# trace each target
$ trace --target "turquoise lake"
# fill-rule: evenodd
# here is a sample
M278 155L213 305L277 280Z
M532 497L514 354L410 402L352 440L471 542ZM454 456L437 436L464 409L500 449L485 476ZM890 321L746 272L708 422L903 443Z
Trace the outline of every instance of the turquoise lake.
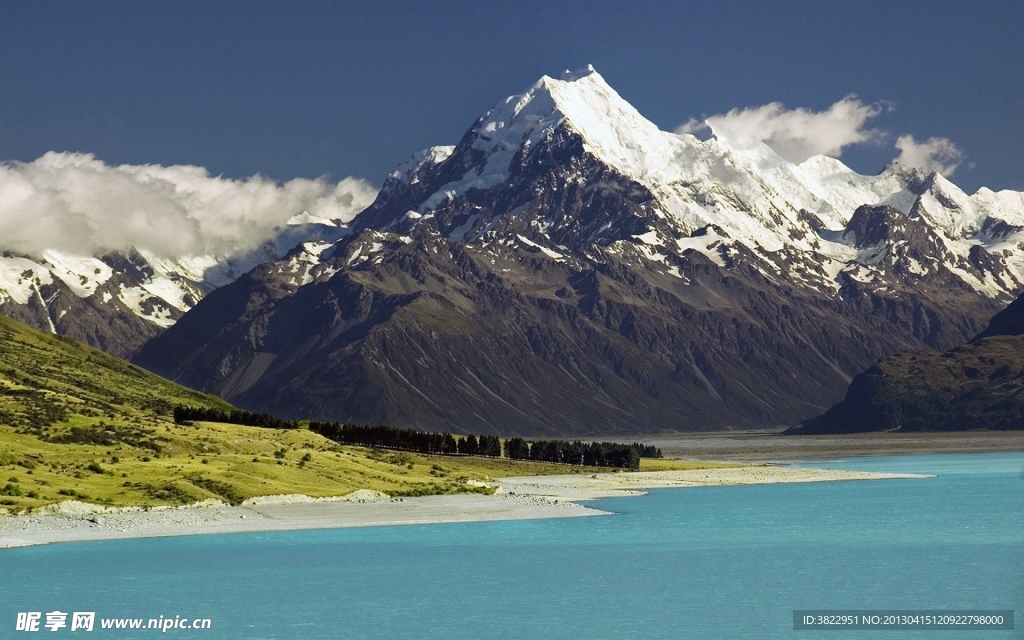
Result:
M647 496L602 500L594 505L616 513L607 517L206 536L59 544L0 551L0 637L33 636L14 631L17 611L95 611L98 617L183 617L212 619L210 630L96 630L85 637L318 638L446 639L793 638L1024 638L1024 453L859 458L805 463L809 466L938 475L929 479L654 490ZM1014 609L1017 617L1016 631L793 631L793 609ZM46 638L79 634L65 629L53 634L43 629Z

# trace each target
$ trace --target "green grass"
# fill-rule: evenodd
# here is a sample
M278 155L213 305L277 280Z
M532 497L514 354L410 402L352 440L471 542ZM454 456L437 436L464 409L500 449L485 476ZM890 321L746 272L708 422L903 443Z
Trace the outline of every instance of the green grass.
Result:
M720 462L714 462L691 460L682 460L659 458L642 458L640 462L640 471L644 472L651 471L665 471L690 470L720 468L732 468L746 466L750 466L742 463Z
M144 431L167 419L174 405L187 404L228 409L230 405L215 396L194 391L170 382L131 364L70 339L41 332L0 315L0 423L45 438L53 425L101 430L107 426L128 427Z
M255 496L301 493L312 496L339 496L362 488L398 496L491 491L478 484L500 476L593 473L601 469L476 457L433 456L339 445L305 429L280 430L216 423L174 424L170 412L176 404L232 408L219 398L188 389L72 340L43 333L0 316L0 510L19 511L70 499L117 506L185 504L213 497L234 504ZM644 459L641 469L690 468L699 463Z
M306 430L276 430L217 423L197 423L188 427L163 421L156 433L161 452L123 442L107 445L83 443L61 444L0 426L0 494L8 483L18 488L21 495L0 496L13 509L31 508L70 498L111 505L141 505L182 504L214 497L234 504L254 496L299 493L314 496L341 496L359 488L377 490L396 496L410 496L487 491L473 484L504 476L582 474L614 470L478 457L431 456L404 452L341 446ZM702 462L644 459L641 470L691 469L725 465Z
M432 456L338 445L305 429L277 430L216 423L197 423L188 427L163 421L156 430L160 452L122 442L110 445L83 443L62 444L0 426L0 494L8 484L19 494L0 496L12 510L29 509L62 500L75 499L110 505L176 505L214 497L234 504L255 496L300 493L316 497L344 495L357 489L379 490L394 496L412 496L491 491L475 485L502 476L589 473L611 470L477 457Z

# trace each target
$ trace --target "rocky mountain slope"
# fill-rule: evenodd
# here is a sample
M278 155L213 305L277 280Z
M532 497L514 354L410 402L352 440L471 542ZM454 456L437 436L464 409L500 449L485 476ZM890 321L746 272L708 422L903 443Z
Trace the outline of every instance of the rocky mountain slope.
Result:
M844 399L822 414L786 432L794 435L898 430L903 431L946 431L980 429L1024 429L1024 296L995 316L987 328L967 344L943 353L930 350L895 355L885 359L855 377Z
M525 92L502 101L476 121L456 146L427 149L391 173L375 202L352 221L353 234L334 242L307 242L210 294L172 328L146 345L135 361L181 382L220 394L239 406L282 414L470 432L535 435L602 434L792 424L820 412L841 396L852 376L885 355L925 347L948 349L980 331L985 321L1024 288L1024 194L983 190L969 197L943 177L893 165L876 176L860 176L833 158L814 157L797 166L765 147L735 148L719 134L707 140L659 131L589 68L542 80Z

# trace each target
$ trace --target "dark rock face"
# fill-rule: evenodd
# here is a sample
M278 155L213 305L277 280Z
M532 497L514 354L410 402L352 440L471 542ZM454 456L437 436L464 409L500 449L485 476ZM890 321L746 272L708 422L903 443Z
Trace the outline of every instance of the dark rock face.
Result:
M856 210L848 225L844 236L852 240L855 247L861 249L874 246L892 239L894 232L902 236L907 235L907 221L906 216L891 207L885 206L872 207L865 205Z
M993 317L990 325L967 344L941 354L930 350L892 356L881 361L854 378L843 400L824 413L786 432L795 434L848 433L885 430L924 431L987 429L1024 429L1024 296Z
M41 292L50 302L47 309L36 300L30 299L27 305L0 306L0 315L7 316L36 328L49 331L51 324L56 334L69 337L121 358L129 358L148 340L162 332L163 328L142 319L127 309L105 304L97 304L98 300L80 298L64 288L61 283L56 283L51 291L46 287L41 288Z

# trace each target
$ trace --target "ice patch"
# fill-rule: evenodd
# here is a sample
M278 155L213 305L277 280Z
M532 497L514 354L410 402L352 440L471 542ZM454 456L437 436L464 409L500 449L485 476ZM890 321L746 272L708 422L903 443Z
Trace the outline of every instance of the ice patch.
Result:
M42 252L42 257L52 273L66 284L78 297L85 298L91 296L99 286L106 282L113 274L113 270L99 259L92 257L73 256L59 252L50 250Z
M476 223L479 219L481 214L476 213L469 216L469 218L461 225L451 230L448 236L451 239L457 240L461 241L465 239L465 235Z
M549 257L558 260L564 260L565 256L562 254L554 251L532 241L521 235L517 234L518 239L526 245L536 248Z
M633 237L646 244L651 245L657 245L661 244L658 233L654 230L652 230L640 235L634 235Z
M21 305L27 304L38 286L52 284L52 278L49 270L35 262L25 258L0 256L0 303L8 301Z
M172 315L165 301L158 296L153 295L143 287L125 287L122 283L118 297L134 314L161 327L169 327L175 323L176 319ZM144 305L148 301L153 310L149 313L145 310Z

